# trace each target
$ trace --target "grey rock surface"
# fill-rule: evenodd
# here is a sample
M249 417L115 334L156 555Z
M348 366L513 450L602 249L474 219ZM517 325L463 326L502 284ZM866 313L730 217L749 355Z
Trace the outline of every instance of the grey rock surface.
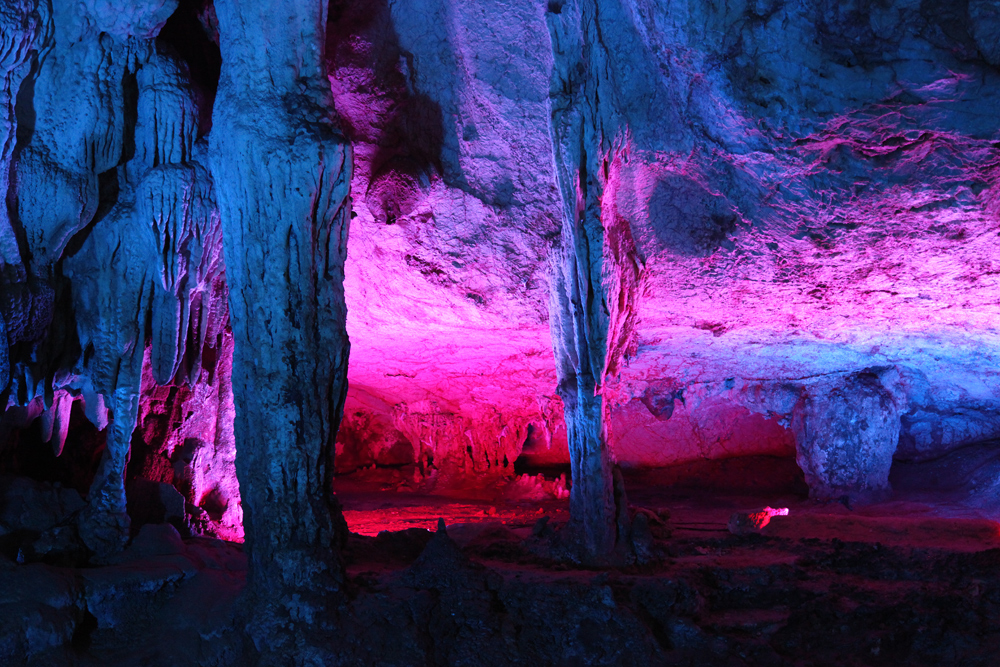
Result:
M845 495L868 500L889 496L889 472L899 439L899 411L894 398L874 373L860 373L834 383L819 383L810 389L793 421L792 428L797 434L797 459L804 473L812 496L822 500L836 499Z

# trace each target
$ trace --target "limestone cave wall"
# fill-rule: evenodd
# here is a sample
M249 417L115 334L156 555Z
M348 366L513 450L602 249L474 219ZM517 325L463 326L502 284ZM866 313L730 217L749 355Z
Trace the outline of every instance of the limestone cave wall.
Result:
M309 499L339 474L375 467L403 470L411 485L432 491L476 479L499 485L516 477L516 464L569 465L574 446L601 452L600 466L649 467L744 455L795 456L816 498L886 494L892 463L931 460L1000 435L1000 377L997 373L1000 13L992 2L534 0L291 3L154 0L64 2L18 0L2 5L1 177L7 200L0 210L3 416L2 469L72 486L88 501L79 530L94 553L113 552L127 538L130 520L171 517L200 532L241 540L248 514L239 494L260 479L304 474L305 495L287 480L253 493L282 496L315 519L309 531L336 534L336 512ZM289 527L260 516L276 537Z

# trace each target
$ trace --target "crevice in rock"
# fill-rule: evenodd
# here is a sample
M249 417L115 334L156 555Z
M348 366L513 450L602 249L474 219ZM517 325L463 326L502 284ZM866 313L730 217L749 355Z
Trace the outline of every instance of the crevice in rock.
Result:
M177 8L164 25L157 38L157 46L165 52L173 54L186 64L199 111L197 138L208 135L212 125L212 113L219 83L222 63L217 34L213 34L212 29L218 30L212 0L180 0Z

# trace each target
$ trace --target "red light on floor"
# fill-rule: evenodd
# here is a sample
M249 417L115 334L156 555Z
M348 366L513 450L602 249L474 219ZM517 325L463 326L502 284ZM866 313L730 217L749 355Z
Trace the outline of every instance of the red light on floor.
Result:
M730 532L740 535L750 533L758 532L770 523L771 517L778 516L786 516L790 513L788 508L772 508L769 506L753 512L745 513L738 512L733 514L730 518L728 525Z

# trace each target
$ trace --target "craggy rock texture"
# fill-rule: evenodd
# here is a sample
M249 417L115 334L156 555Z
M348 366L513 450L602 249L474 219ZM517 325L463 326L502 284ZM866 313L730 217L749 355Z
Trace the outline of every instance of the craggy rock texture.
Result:
M899 414L893 398L872 372L850 375L842 381L834 384L820 383L802 399L804 403L792 427L797 434L798 448L797 458L813 497L822 500L834 499L844 494L870 498L887 495L889 470L899 437Z
M24 80L30 73L33 58L37 50L36 42L44 41L42 31L50 27L47 6L27 1L6 3L0 11L2 23L3 58L0 62L3 73L3 89L0 95L3 111L1 123L2 148L0 152L0 182L5 193L9 191L10 166L15 147L17 119L15 107L17 95ZM20 265L20 256L17 236L5 205L0 211L0 235L2 239L2 252L4 264Z
M587 1L551 7L548 16L555 58L551 85L552 136L563 210L561 247L554 260L556 266L550 310L560 396L564 404L573 483L571 495L572 512L581 526L584 548L595 556L609 555L624 538L617 523L622 509L616 506L604 402L601 394L607 377L616 375L624 354L630 351L639 268L629 228L619 222L614 211L605 211L602 205L608 195L605 187L618 167L614 162L627 139L628 121L620 112L620 84L613 60L615 45L604 44L604 8Z
M169 486L181 501L180 523L192 531L240 542L244 535L240 489L234 473L236 452L233 397L231 373L233 349L232 334L224 330L205 342L204 353L215 360L210 363L205 359L195 368L199 373L198 381L190 385L181 383L158 387L152 375L152 364L145 363L142 384L143 394L137 428L134 434L127 478L138 496L143 488L150 489L150 483ZM225 294L212 300L213 307L226 310ZM225 321L225 313L210 315L211 321ZM139 522L163 520L158 513ZM149 511L160 511L155 501ZM138 497L135 505L142 506Z
M296 624L345 589L344 522L332 491L335 474L390 472L401 486L429 493L509 497L524 488L560 496L564 485L516 474L528 467L570 465L573 530L588 553L631 562L648 524L628 503L616 468L647 468L734 457L795 457L813 499L855 506L892 496L894 486L940 492L969 510L998 516L996 446L1000 436L998 216L1000 212L1000 11L993 1L675 0L310 0L10 0L0 7L0 377L0 473L20 475L13 489L56 510L0 507L5 553L26 567L113 564L146 524L246 542L249 580L263 611L252 626L284 641L299 641ZM61 644L89 619L76 584L59 576L50 633L18 639L17 656ZM772 650L791 655L825 619L819 604L796 636ZM496 581L455 561L469 587L497 601ZM332 659L311 634L303 661ZM415 592L412 617L438 618ZM435 652L424 637L420 648L444 663L462 656ZM418 571L400 585L429 591Z
M13 184L8 203L19 255L6 261L11 281L6 288L12 357L11 401L25 405L41 398L46 439L61 452L73 398L84 398L88 416L99 429L109 426L103 459L94 477L80 524L82 540L101 558L119 550L129 536L123 478L139 410L143 362L148 341L154 374L161 384L197 376L204 340L217 336L225 318L210 318L213 286L221 277L220 229L202 143L198 141L198 113L185 66L152 39L178 5L170 2L135 2L123 11L106 3L57 4L35 10L37 22L30 75L22 81L15 107L17 124Z
M721 456L791 453L801 432L791 428L796 407L756 410L754 397L722 387L728 382L778 395L787 387L798 396L826 376L846 377L872 367L892 368L903 380L890 390L901 423L897 459L926 459L996 435L998 427L994 313L995 135L996 69L990 63L991 3L892 3L864 8L818 2L728 3L603 3L587 24L579 3L522 3L452 7L391 4L359 20L345 2L330 55L333 93L357 152L356 209L346 284L355 354L348 413L353 444L364 440L362 423L392 425L371 452L408 442L422 474L446 459L462 470L510 472L492 463L515 460L525 445L509 435L544 430L560 451L564 423L540 419L534 396L550 395L557 381L545 360L550 337L516 312L455 298L482 276L501 284L510 266L533 267L544 292L573 241L560 238L565 203L573 212L576 193L552 190L562 168L569 184L587 148L591 216L600 220L600 269L589 283L611 297L598 309L608 338L592 344L610 351L612 375L602 385L608 449L622 465L653 466ZM511 176L512 203L462 205L462 221L479 236L452 235L440 188L513 169L505 150L535 175L533 182ZM476 254L516 227L492 217L516 215L524 201L545 202L548 246L536 256L515 245L488 253L507 258L500 264ZM570 111L602 84L609 90L591 103L591 134L570 144ZM494 458L487 453L493 434L474 427L485 401L509 428ZM435 39L412 37L408 11L431 16ZM524 292L520 300L548 321L545 299ZM376 456L351 443L348 458L377 464ZM503 65L510 75L494 77L487 68ZM605 67L579 69L600 55ZM533 112L541 95L551 114ZM471 159L488 146L489 163ZM846 410L867 410L860 398ZM479 59L464 56L473 44Z
M437 0L410 2L344 1L332 3L327 58L335 107L354 150L353 208L345 283L352 343L349 388L337 468L349 471L363 461L376 464L384 448L410 449L422 485L433 488L466 481L495 486L514 476L514 464L531 432L544 451L565 451L565 439L555 386L547 315L548 255L559 234L559 207L548 135L548 79L551 60L544 23L544 8L537 3L493 1L464 5ZM360 461L352 454L359 440L374 443Z
M991 4L896 3L863 9L818 2L638 3L367 3L343 1L315 29L318 103L351 150L352 233L344 266L346 321L354 341L337 468L393 467L422 490L475 486L502 489L519 462L569 463L567 434L586 433L603 481L589 497L608 510L610 465L657 466L715 457L798 454L818 498L887 491L887 458L918 462L995 437L1000 425L993 332L996 121L985 110L996 101ZM174 486L186 497L188 520L218 535L238 536L242 509L231 466L239 439L229 431L227 288L208 145L229 146L235 132L210 132L218 106L210 56L226 32L212 3L132 2L125 11L100 2L75 5L22 2L5 7L5 170L8 178L2 310L9 344L11 426L42 417L44 439L61 452L74 402L108 433L107 462L94 477L92 545L113 550L125 534L122 474L133 432L144 434L135 475ZM850 389L821 415L812 395L878 367L880 399ZM266 100L279 94L250 77L219 94L258 100L250 132L264 132ZM808 422L834 424L834 413L881 427L838 444ZM270 134L283 135L313 111L277 109ZM328 205L346 217L346 180ZM336 401L312 427L332 432ZM336 328L344 316L338 306L316 311ZM853 463L826 451L878 451Z
M346 527L331 492L335 438L346 391L347 353L343 275L350 207L351 149L334 126L323 58L326 4L219 2L214 6L219 22L223 67L213 119L212 168L220 203L234 340L233 391L236 403L237 472L240 476L251 584L281 614L289 613L283 602L292 595L312 596L317 600L340 587L338 544Z
M773 451L788 441L782 434L810 404L773 405L758 411L759 398L732 388L742 386L771 396L800 395L826 376L846 377L873 367L892 369L901 379L891 388L845 393L840 413L883 411L890 422L900 414L899 455L931 457L996 431L991 261L995 244L994 145L998 125L978 114L995 100L997 76L970 35L975 18L947 4L897 3L864 9L826 3L640 3L602 3L595 22L605 28L596 47L610 50L607 71L621 77L613 100L600 103L619 110L627 123L628 161L609 155L602 220L606 226L622 216L631 231L642 282L635 327L635 355L603 395L614 397L608 436L610 447L635 462ZM890 452L896 452L892 426L880 416L869 439L882 460L865 480L846 456L811 471L817 496L848 483L852 494L886 486ZM712 425L711 413L698 416L693 433L671 423L673 410L705 409L705 386L719 399L711 412L746 419L757 412L768 420L751 420L764 437L730 451L726 424ZM807 443L802 429L790 428L804 464L831 444L829 433ZM557 3L549 8L560 18L577 5Z

